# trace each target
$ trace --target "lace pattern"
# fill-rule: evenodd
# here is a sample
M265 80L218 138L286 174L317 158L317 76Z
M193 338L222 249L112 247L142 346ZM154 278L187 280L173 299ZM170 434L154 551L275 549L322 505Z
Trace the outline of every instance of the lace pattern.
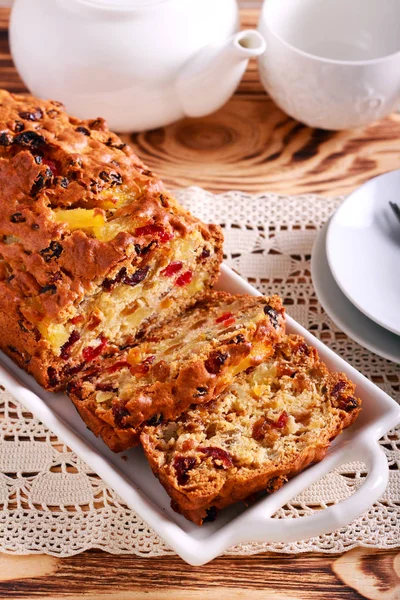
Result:
M0 551L23 554L38 552L62 557L70 556L91 548L97 548L114 553L133 553L143 557L164 555L172 552L164 543L82 460L18 403L6 390L0 390ZM343 334L327 316L317 301L311 280L309 260L317 232L341 202L342 198L326 199L315 196L286 197L274 194L249 195L237 191L215 196L196 187L177 192L178 199L192 212L206 221L219 223L225 228L225 261L264 293L277 292L282 296L290 314L329 346L393 397L400 401L400 367L369 352ZM295 543L270 544L258 543L244 544L230 549L227 553L241 555L269 551L294 553L314 551L336 553L358 546L389 548L400 546L400 427L385 436L380 442L387 456L390 467L389 485L384 495L370 510L348 526L334 533ZM342 466L308 488L276 513L275 518L296 518L346 498L361 482L365 475L363 463L351 463Z

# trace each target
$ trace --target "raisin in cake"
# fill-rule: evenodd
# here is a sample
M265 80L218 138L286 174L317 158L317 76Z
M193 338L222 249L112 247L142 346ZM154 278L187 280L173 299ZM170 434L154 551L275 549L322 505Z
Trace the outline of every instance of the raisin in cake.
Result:
M104 119L82 121L67 115L60 103L0 92L0 326L1 332L0 347L47 388L62 387L73 373L107 349L107 344L131 344L136 335L150 329L156 318L167 320L193 303L209 289L217 276L222 255L222 234L218 227L205 225L185 211L122 140L109 131Z
M317 351L305 343L304 339L298 336L288 336L271 359L237 378L218 398L207 405L192 407L177 420L154 426L146 426L141 435L141 441L153 470L173 500L173 507L189 519L200 525L205 521L215 518L217 510L263 490L271 492L281 487L286 480L309 465L323 458L331 441L346 427L354 421L360 411L360 400L354 396L355 386L342 373L330 373L318 357Z
M274 346L283 336L285 327L284 312L280 298L272 297L232 296L224 292L212 292L209 296L169 323L153 331L142 343L106 358L100 359L68 383L67 391L79 412L90 429L99 436L115 451L120 451L136 444L141 426L146 422L156 422L175 418L191 405L209 401L224 389L238 373L258 364L273 353Z

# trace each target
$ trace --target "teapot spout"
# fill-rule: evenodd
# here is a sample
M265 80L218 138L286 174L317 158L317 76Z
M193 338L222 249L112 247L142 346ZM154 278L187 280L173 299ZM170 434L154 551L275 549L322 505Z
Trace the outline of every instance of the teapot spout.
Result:
M182 109L187 117L200 117L212 113L221 107L232 95L236 89L246 69L249 59L265 53L266 45L262 36L256 30L246 30L238 33L222 44L218 45L207 46L201 50L185 64L179 73L176 82L176 86Z

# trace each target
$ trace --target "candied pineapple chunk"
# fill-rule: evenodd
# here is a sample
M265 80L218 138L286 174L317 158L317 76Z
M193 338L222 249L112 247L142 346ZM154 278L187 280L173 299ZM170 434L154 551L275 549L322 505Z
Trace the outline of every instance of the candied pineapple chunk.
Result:
M51 324L47 325L44 323L39 323L38 328L43 337L49 342L54 352L58 353L60 349L67 341L69 337L69 334L63 324Z
M142 322L151 316L152 312L153 312L151 308L143 307L138 309L137 309L134 314L130 315L125 318L127 323L129 324L130 328L134 328L139 326Z
M84 229L90 229L100 227L105 224L105 219L103 214L96 209L90 209L77 208L69 210L55 210L55 216L57 223L66 223L71 230Z
M243 359L237 366L232 368L231 372L233 376L235 376L240 373L246 370L250 367L254 365L254 359L258 360L261 353L262 356L265 352L265 346L261 343L257 343L259 344L254 344L252 349L250 355Z
M129 218L125 217L121 217L108 222L103 222L93 228L93 233L98 240L105 242L112 241L110 240L114 239L119 232L128 231L132 229Z
M108 210L116 209L121 207L133 201L140 195L141 191L138 186L138 190L132 190L128 191L123 189L117 189L113 188L107 189L102 191L100 195L100 204L101 208Z
M114 394L112 393L100 391L96 395L96 402L98 403L102 403L110 401L114 396Z
M142 352L137 348L133 348L129 351L127 359L128 361L131 365L136 365L140 363L143 359L144 356Z

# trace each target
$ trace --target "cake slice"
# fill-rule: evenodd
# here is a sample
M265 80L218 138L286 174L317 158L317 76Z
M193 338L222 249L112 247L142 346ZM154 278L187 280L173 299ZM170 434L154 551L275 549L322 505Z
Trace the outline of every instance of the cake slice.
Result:
M0 347L48 389L63 388L73 373L114 345L133 343L136 337L187 308L208 291L218 275L222 254L222 233L218 226L204 224L184 210L164 188L161 182L117 136L110 132L103 119L80 120L68 115L60 103L11 94L0 90L0 330Z
M244 500L263 490L269 493L281 487L286 480L313 463L322 460L331 441L355 420L360 410L360 400L354 396L355 386L343 373L330 373L318 357L317 351L298 336L288 336L277 348L273 357L241 375L215 400L206 405L192 407L175 421L164 422L156 426L146 426L141 435L141 442L154 473L158 477L172 499L172 506L190 520L199 525L216 517L218 510L240 500Z
M67 387L67 392L89 428L106 442L113 451L121 451L138 443L138 434L145 423L155 423L176 418L191 405L207 402L225 389L237 374L258 364L273 353L274 345L282 338L285 328L284 311L279 297L232 296L224 292L212 292L195 306L165 325L155 330L143 342L107 358L100 359L72 380Z

